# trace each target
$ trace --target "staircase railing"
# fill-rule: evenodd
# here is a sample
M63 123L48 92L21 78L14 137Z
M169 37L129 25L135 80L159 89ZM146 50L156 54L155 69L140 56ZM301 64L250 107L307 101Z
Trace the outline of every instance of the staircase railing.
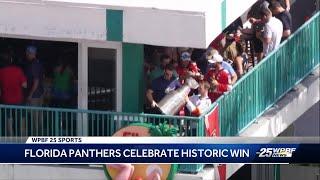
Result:
M248 126L267 109L275 103L295 85L319 65L320 53L320 13L318 12L277 49L267 57L237 82L232 91L220 97L211 109L218 105L219 111L220 131L222 136L234 136L238 134ZM178 136L204 136L205 127L204 126L205 116L197 117L170 116L147 114L137 114L117 112L98 111L75 109L65 109L38 107L22 106L0 105L0 136L4 137L9 136L33 136L37 135L46 136L110 136L118 129L131 123L144 122L157 124L165 122L178 128ZM182 165L179 170L186 172L197 172L202 169L202 165Z
M275 103L294 86L307 76L307 75L319 65L320 53L320 14L319 12L303 25L283 43L282 43L278 49L269 55L251 71L250 71L236 83L231 92L223 96L217 100L219 108L219 114L221 134L224 136L234 136L238 134L252 123L270 107Z

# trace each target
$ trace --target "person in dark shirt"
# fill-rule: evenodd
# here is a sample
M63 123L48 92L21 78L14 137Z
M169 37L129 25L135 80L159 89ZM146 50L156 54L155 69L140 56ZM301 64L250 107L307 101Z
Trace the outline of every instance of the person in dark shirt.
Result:
M166 94L166 90L169 86L175 79L175 78L173 75L174 70L174 66L171 64L167 64L169 65L166 65L163 76L161 76L153 80L152 83L151 87L147 90L146 95L146 97L152 109L155 109L157 105L157 104Z
M281 41L283 41L288 38L291 34L292 25L292 21L291 14L283 8L279 2L275 1L276 2L272 2L270 8L271 9L274 16L282 22L283 26L283 33Z
M253 4L248 12L247 17L247 19L253 18L258 19L260 18L259 11L260 13L261 9L269 8L267 7L270 5L269 1L265 0L258 0L257 2Z
M36 47L32 46L28 46L26 50L26 59L28 63L27 63L25 71L27 78L27 92L26 103L32 105L36 106L40 106L42 105L40 102L44 92L42 80L43 80L44 72L42 64L38 58L36 56L37 51Z
M270 5L269 1L265 0L258 0L257 2L253 4L249 11L248 10L247 18L252 25L252 29L249 31L253 31L251 33L255 34L255 32L260 31L263 29L263 25L264 24L260 23L260 14L261 10L266 9L268 9L269 4ZM262 60L263 56L263 44L261 40L259 39L254 35L253 36L251 40L253 44L253 48L256 58L257 56L258 61Z
M26 103L27 105L41 107L43 104L43 92L44 94L43 81L44 73L43 66L39 59L37 57L37 48L33 46L28 46L26 50L26 58L27 64L25 72L27 79L27 84ZM42 123L42 116L41 112L34 112L33 115L33 119L32 117L34 131L32 132L37 135L40 131L39 127L41 127Z
M285 10L289 12L290 10L290 5L291 7L290 2L290 0L268 0L269 3L278 2Z

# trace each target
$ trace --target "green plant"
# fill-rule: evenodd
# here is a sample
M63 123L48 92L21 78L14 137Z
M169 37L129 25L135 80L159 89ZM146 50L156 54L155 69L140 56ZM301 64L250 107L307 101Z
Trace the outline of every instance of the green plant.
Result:
M150 134L153 136L176 136L178 132L178 128L171 125L167 124L167 122L163 122L165 123L160 123L159 125L155 126L151 126L150 129Z

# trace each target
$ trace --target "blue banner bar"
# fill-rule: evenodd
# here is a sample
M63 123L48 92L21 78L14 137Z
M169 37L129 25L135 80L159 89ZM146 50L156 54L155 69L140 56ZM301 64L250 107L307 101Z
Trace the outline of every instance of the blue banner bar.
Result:
M180 164L185 163L189 164L196 163L202 163L206 164L217 163L320 163L320 144L0 144L0 163L62 163L66 164L87 163L101 164L106 163L176 163Z

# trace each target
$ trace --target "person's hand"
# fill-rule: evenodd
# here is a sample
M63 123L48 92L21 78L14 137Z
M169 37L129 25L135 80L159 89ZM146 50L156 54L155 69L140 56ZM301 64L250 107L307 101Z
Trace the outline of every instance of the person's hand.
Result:
M165 89L165 94L167 94L171 92L172 91L174 91L174 88L169 87Z
M249 22L253 24L258 20L252 17L250 19L249 17Z
M287 6L286 10L289 12L290 10L290 6Z
M189 98L187 94L185 97L185 101L188 102L189 100Z
M219 84L217 80L216 79L212 79L211 83L212 83L213 86L218 86Z
M154 101L151 103L151 107L153 108L158 107L157 103Z
M235 35L236 37L240 37L242 35L242 31L241 30L237 30Z

